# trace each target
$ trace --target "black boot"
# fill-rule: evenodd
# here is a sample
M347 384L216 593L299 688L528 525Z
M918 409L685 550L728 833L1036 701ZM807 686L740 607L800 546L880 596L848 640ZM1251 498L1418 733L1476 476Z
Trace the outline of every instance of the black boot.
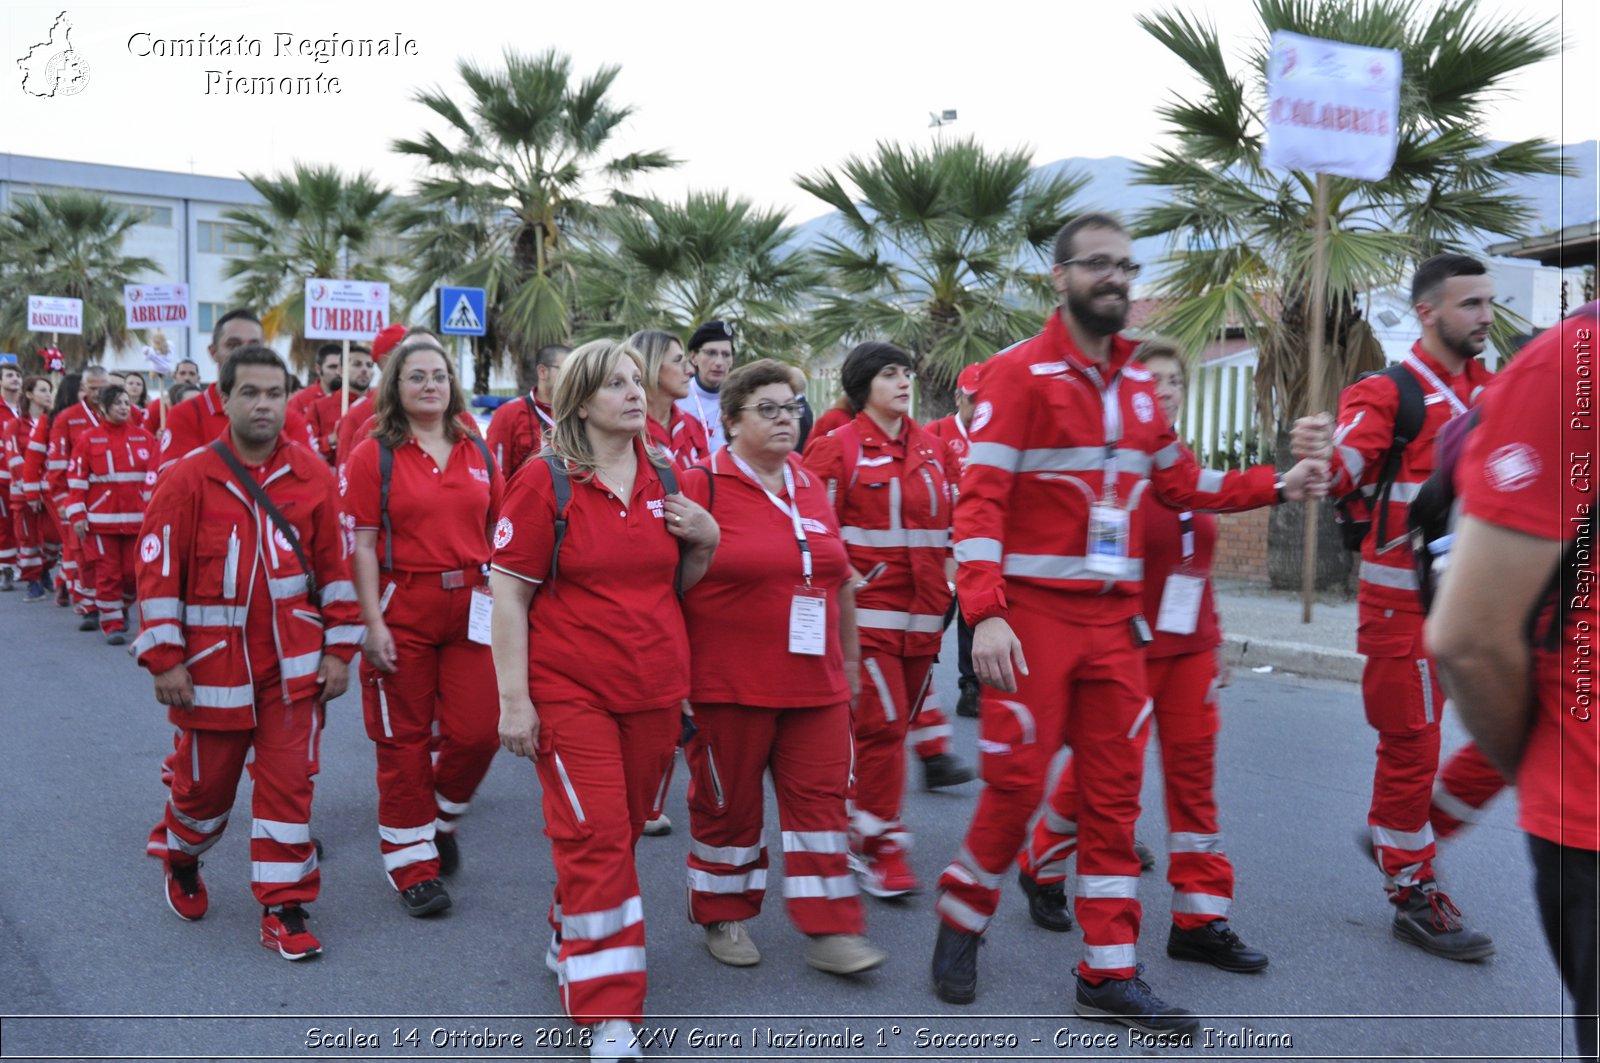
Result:
M1068 906L1063 882L1040 884L1025 871L1019 871L1018 882L1027 897L1030 917L1034 923L1042 928L1056 932L1067 932L1073 929L1074 923L1067 910Z
M457 871L460 865L460 854L457 840L453 832L436 831L435 838L435 844L438 852L439 870L441 877L449 877Z
M1392 929L1395 937L1441 957L1466 962L1482 960L1494 955L1495 946L1487 935L1466 927L1459 910L1433 879L1401 891L1393 901L1396 909Z
M941 920L932 963L932 975L936 992L940 999L953 1004L970 1004L976 999L977 963L977 951L983 940L982 935L969 933L955 928Z
M952 754L942 753L922 759L923 787L927 791L964 784L974 778L973 772Z
M1232 930L1226 919L1218 919L1200 927L1186 930L1172 925L1166 951L1171 958L1209 963L1222 970L1241 973L1251 973L1265 969L1270 961L1265 954L1249 948Z
M963 677L959 682L959 696L955 710L958 717L977 718L979 714L979 702L980 684L976 679Z

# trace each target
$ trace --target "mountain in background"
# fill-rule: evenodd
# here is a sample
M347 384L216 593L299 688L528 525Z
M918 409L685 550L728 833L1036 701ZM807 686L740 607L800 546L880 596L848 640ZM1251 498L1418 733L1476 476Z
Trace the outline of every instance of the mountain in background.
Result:
M1596 219L1600 214L1597 204L1596 158L1599 142L1593 140L1564 146L1563 150L1573 163L1578 174L1564 179L1552 175L1516 176L1509 181L1510 190L1528 199L1536 215L1529 236ZM1049 175L1072 169L1090 179L1075 201L1085 209L1104 210L1126 219L1160 199L1160 188L1134 184L1135 160L1120 156L1098 158L1066 158L1038 167ZM793 243L801 246L815 246L834 229L837 211L797 225ZM1158 262L1166 253L1166 237L1135 241L1135 258L1148 263Z

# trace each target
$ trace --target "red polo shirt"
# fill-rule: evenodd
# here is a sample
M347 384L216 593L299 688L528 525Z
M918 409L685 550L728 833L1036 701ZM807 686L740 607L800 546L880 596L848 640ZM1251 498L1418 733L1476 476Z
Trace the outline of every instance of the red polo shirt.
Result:
M684 494L712 512L722 534L709 572L683 598L683 610L692 646L692 701L702 704L730 704L776 708L829 706L850 700L838 633L839 592L849 571L849 562L822 479L806 471L796 455L789 456L803 526L813 561L813 587L827 591L827 652L821 657L788 652L788 631L791 602L797 587L804 587L801 556L791 519L774 504L760 485L740 471L725 447L703 468L682 476Z
M473 439L463 437L454 444L443 470L412 437L394 451L389 500L390 525L394 532L393 566L398 571L431 573L478 568L488 562L491 554L490 537L503 495L503 481L497 470L490 471ZM381 515L380 449L377 440L369 438L359 443L339 478L345 509L358 529L378 529L377 554L381 565L386 552Z
M1589 510L1597 503L1593 463L1596 435L1593 415L1578 415L1572 398L1584 358L1592 359L1597 321L1592 315L1570 317L1532 341L1486 391L1479 405L1481 422L1471 431L1455 474L1463 513L1485 522L1536 537L1568 543L1586 532ZM1600 850L1600 727L1589 677L1596 618L1593 561L1585 565L1587 582L1562 576L1568 606L1557 652L1536 648L1533 669L1536 705L1517 780L1520 796L1520 825L1530 834L1566 847Z
M710 449L704 425L699 419L686 413L674 404L668 425L662 425L652 416L647 418L648 428L651 440L670 456L679 470L686 470L698 464L704 463L710 456Z
M550 471L543 461L529 461L510 482L495 530L494 569L538 585L529 610L529 692L533 702L586 702L615 713L675 705L689 694L689 649L674 582L679 559L678 540L666 531L664 484L637 442L637 470L632 499L621 501L597 480L571 479L571 499L556 581L547 587L557 511Z

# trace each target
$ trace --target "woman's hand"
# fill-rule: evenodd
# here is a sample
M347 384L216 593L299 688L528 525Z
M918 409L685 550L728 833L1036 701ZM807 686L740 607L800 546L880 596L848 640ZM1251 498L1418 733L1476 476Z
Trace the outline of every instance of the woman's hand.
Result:
M667 525L670 533L693 546L704 548L714 548L719 541L720 531L715 521L707 511L694 501L679 493L667 496L665 504Z
M363 653L368 663L376 669L387 674L393 674L397 669L398 658L396 644L391 632L382 621L369 623L367 637L363 647Z
M525 693L518 695L502 695L499 726L499 734L501 745L514 755L533 759L539 736L540 722L530 697Z

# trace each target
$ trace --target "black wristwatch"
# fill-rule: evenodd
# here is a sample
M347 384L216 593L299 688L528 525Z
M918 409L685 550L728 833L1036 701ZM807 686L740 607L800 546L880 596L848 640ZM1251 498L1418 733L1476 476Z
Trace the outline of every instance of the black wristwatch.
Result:
M1285 493L1285 486L1284 482L1281 478L1276 481L1274 486L1275 492L1275 504L1284 504L1287 500Z

